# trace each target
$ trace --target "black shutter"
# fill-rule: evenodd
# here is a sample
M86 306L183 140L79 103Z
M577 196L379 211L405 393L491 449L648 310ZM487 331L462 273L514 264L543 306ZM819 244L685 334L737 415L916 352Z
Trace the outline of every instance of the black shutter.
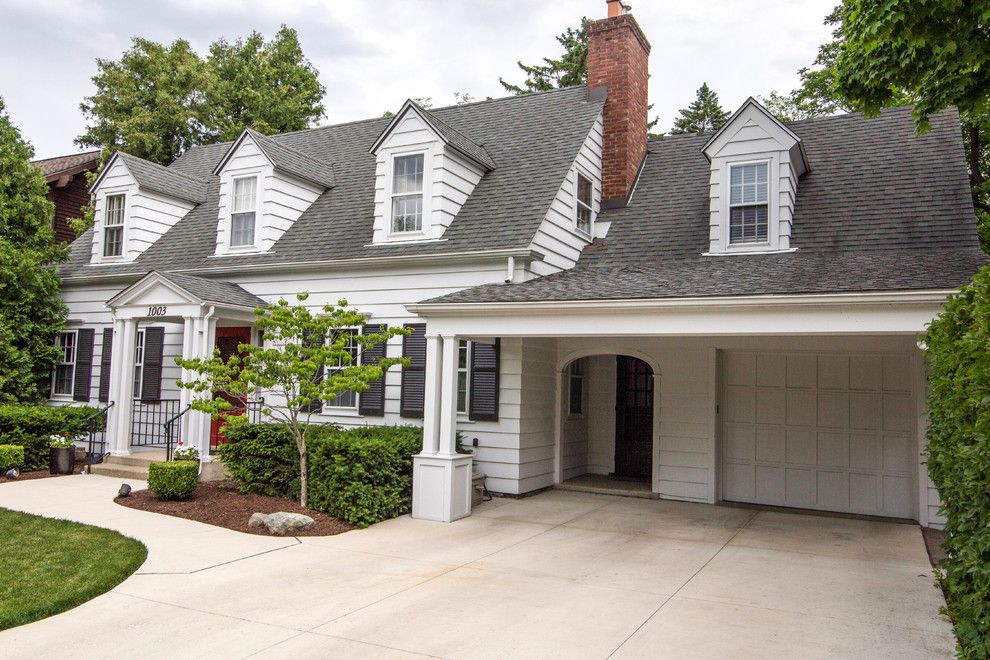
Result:
M497 338L494 344L471 342L470 361L470 380L469 419L480 421L498 421L499 391L499 374L500 342Z
M319 399L312 399L309 404L301 408L302 412L315 413L321 413L323 408L323 401ZM311 347L319 344L319 342L326 342L325 337L321 336L318 340L314 340L311 332L305 329L303 332L302 342L305 347ZM313 377L313 382L318 383L322 381L325 375L325 365L321 364Z
M105 403L109 401L110 379L112 351L113 328L104 328L103 334L100 372L98 400Z
M373 416L383 416L385 407L385 377L384 372L381 378L369 384L368 389L360 394L359 405L359 414ZM377 365L386 355L386 342L370 347L362 347L360 358L360 365ZM384 332L386 325L365 325L362 330L362 334L372 334Z
M77 330L77 342L74 370L73 401L88 402L90 397L94 334L94 330L89 328Z
M144 328L144 344L141 401L147 403L156 403L160 401L163 356L164 328L158 327Z
M403 337L403 357L408 358L411 363L402 369L400 407L400 416L407 418L415 418L422 419L424 414L425 379L426 375L426 324L406 324L405 327L412 330L411 334Z

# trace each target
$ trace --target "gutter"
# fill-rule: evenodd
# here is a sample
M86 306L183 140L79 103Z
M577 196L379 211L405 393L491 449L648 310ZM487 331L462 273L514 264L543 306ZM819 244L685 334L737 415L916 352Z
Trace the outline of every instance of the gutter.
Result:
M245 264L232 264L170 269L164 272L170 272L197 275L215 274L258 273L297 271L332 271L403 266L408 265L431 265L451 263L472 263L492 261L500 262L509 258L531 261L544 259L544 253L526 247L491 250L477 250L440 254L398 255L315 261L294 261ZM150 267L146 272L106 273L98 275L78 275L62 277L62 281L67 285L135 281L155 269ZM217 257L217 261L225 257Z
M787 306L810 307L826 307L858 305L942 305L950 294L958 293L958 289L937 289L931 290L812 294L772 294L745 296L696 297L647 299L536 301L526 302L418 303L405 306L407 310L422 317L437 316L471 317L475 316L543 314L550 315L578 312L590 315L606 315L618 312L633 312L675 310L729 310L751 308L769 308Z

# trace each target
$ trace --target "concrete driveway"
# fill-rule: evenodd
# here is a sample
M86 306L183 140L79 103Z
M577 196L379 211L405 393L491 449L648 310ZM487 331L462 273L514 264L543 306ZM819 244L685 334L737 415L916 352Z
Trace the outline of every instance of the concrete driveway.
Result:
M937 613L944 600L934 586L919 528L915 526L556 491L520 500L500 499L480 506L470 518L448 525L402 518L340 536L279 539L253 536L121 507L109 501L120 481L95 475L0 485L0 506L101 524L142 539L150 548L149 562L113 591L62 615L0 633L3 657L330 657L381 658L427 656L452 657L684 658L747 657L952 657L954 644L949 623Z

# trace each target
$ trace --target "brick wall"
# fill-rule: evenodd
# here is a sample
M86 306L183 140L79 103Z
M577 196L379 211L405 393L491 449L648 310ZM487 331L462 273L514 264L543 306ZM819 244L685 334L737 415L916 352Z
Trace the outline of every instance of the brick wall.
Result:
M49 199L55 203L55 212L53 220L53 228L57 242L72 242L75 238L75 234L67 223L67 219L80 217L82 207L88 203L88 194L85 173L77 173L64 187L56 187L56 182L50 183Z

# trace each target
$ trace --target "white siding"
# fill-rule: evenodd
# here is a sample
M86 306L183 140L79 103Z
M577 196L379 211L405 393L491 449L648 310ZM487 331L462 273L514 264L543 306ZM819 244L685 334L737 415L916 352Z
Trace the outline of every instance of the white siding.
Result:
M101 182L94 199L95 217L91 257L92 263L112 263L122 261L132 261L152 245L193 208L194 204L149 192L140 188L122 160L117 159ZM103 227L106 205L106 195L125 194L124 246L122 258L103 258Z
M216 255L232 253L240 254L246 251L268 251L323 192L323 188L311 183L303 181L274 168L269 160L250 137L246 137L221 171L216 246ZM257 190L258 208L255 227L255 245L246 248L229 246L230 237L232 180L236 177L255 175L258 179Z
M529 248L546 255L542 261L531 263L530 269L534 275L544 275L573 267L591 238L576 229L576 197L577 175L579 171L590 178L593 185L593 220L600 212L601 190L601 167L603 132L602 119L600 115L592 127L566 177L557 192L554 199ZM591 236L605 236L608 228L606 223L595 223Z
M430 240L440 239L485 173L479 166L445 145L437 134L414 111L408 111L378 149L376 156L375 203L373 243L410 239L402 235L389 237L391 214L391 170L393 158L399 154L425 152L423 232L414 238Z

